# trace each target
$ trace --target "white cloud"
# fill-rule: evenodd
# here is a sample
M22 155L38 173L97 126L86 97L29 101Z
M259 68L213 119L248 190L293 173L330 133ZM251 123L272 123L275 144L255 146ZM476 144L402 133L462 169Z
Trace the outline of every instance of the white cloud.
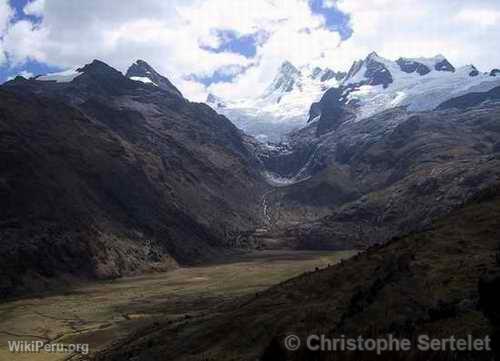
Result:
M4 64L6 60L3 43L3 38L9 22L14 13L12 9L9 5L8 0L0 0L0 66Z
M231 12L215 12L218 6L207 7L204 2L180 0L176 1L150 0L124 2L120 0L88 0L84 2L73 0L36 0L25 7L24 11L42 17L40 24L32 24L28 21L24 20L11 24L5 36L5 46L12 66L19 65L29 59L65 68L77 66L98 58L123 71L137 58L143 58L181 87L187 83L186 92L199 87L184 79L188 75L193 73L203 76L209 76L220 68L237 65L246 66L252 61L241 55L227 52L215 53L200 48L199 39L208 36L214 28L234 27L235 21L230 22ZM238 27L237 31L244 31L255 27L257 19L253 19ZM201 9L211 12L213 16L204 18ZM255 8L252 17L258 12ZM232 10L237 11L233 5Z
M8 23L13 14L13 10L12 9L9 5L8 0L0 0L0 35L3 35L7 26Z
M347 70L354 60L363 58L372 51L376 51L381 55L395 59L401 56L416 57L444 54L456 67L472 63L485 71L495 67L500 67L500 47L495 46L500 32L499 18L500 4L497 0L479 0L472 3L464 0L397 0L324 0L323 5L327 8L336 7L343 12L349 14L353 35L345 41L339 42L324 27L316 28L310 36L302 36L295 34L288 42L286 34L291 32L286 25L276 31L259 52L262 57L260 67L249 71L231 84L224 83L212 85L209 90L221 96L249 95L258 93L266 83L270 81L280 61L287 59L298 65L309 61L320 66L327 66L339 70ZM322 53L326 56L318 58L318 53Z
M45 8L45 0L33 0L28 3L24 6L23 12L28 15L37 16L42 16Z
M34 0L27 4L23 12L43 18L40 23L34 24L24 20L12 24L5 30L13 13L6 0L0 0L0 29L3 29L0 44L0 64L4 48L14 66L31 59L65 68L77 66L98 58L123 71L137 58L142 58L168 77L191 99L203 100L208 90L222 96L239 97L257 95L271 80L282 61L288 60L297 65L311 63L345 71L354 60L365 57L372 49L389 58L404 56L432 56L441 52L457 65L473 63L485 70L500 65L500 47L495 46L500 32L500 2L496 0L479 0L472 2L464 0L322 0L325 8L335 7L350 15L354 34L347 40L342 42L338 33L325 27L323 18L312 13L307 0L260 0L246 1L224 0L149 0L137 1L107 0ZM216 30L229 30L239 35L264 34L266 41L259 42L254 59L228 52L213 53L199 46L217 47L224 41ZM214 84L207 89L188 75L210 76L216 72L227 75L244 68L248 69L229 83Z
M429 0L400 0L396 1L382 0L338 0L337 5L339 9L350 14L354 35L341 45L338 52L331 54L336 59L347 59L350 55L354 57L363 57L367 52L374 50L387 57L394 58L401 56L432 56L440 53L449 58L451 62L458 66L473 63L485 70L500 65L500 48L493 45L497 42L500 26L498 22L491 21L492 15L500 12L500 3L496 0L478 0L473 2L462 0L445 0L441 1ZM470 8L479 9L486 14L490 14L486 18L490 26L487 28L469 20L477 18L477 12L473 18L465 11ZM338 61L339 65L345 66L344 61ZM467 25L463 20L468 20Z
M323 0L323 7L326 8L334 8L336 5L336 0Z
M499 11L484 9L478 9L470 8L468 9L463 9L457 14L455 18L458 22L465 23L466 25L473 26L489 27L490 26L500 25L500 9Z
M47 29L37 27L37 26L26 20L22 20L15 23L10 26L7 34L4 38L4 49L9 55L9 60L16 65L30 59L35 59L41 62L47 62L48 57L43 45L47 35Z
M249 27L248 24L243 25L242 31L255 30L258 25L269 34L268 40L257 48L258 66L250 68L243 74L230 83L220 83L211 85L208 90L223 97L246 97L258 94L265 88L275 75L277 69L283 61L287 60L299 66L312 62L320 64L325 61L321 56L327 51L335 49L340 43L340 35L335 31L328 30L324 26L324 19L312 13L307 1L277 1L273 2L261 1L262 7L269 6L268 8L255 11L256 16L267 16L266 20L259 19L253 27Z

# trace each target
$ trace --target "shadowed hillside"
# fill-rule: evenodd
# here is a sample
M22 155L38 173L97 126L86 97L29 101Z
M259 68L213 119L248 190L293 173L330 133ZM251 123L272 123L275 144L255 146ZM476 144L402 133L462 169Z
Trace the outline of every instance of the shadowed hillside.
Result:
M258 195L267 187L260 177L258 165L240 133L228 120L203 104L190 103L179 94L169 92L152 85L131 80L102 62L96 61L79 70L82 74L70 82L41 81L18 78L0 88L0 260L0 297L20 291L44 289L50 281L78 278L113 277L153 270L167 270L179 264L190 264L220 256L226 248L233 247L239 233L256 227L260 216Z
M484 192L464 208L435 223L428 231L408 235L400 239L395 239L383 246L376 246L340 264L295 278L249 298L243 299L228 313L170 324L159 324L156 328L144 330L133 335L118 346L97 356L94 360L105 361L131 359L139 361L163 360L167 353L170 360L328 360L378 359L372 355L334 354L311 354L302 348L294 353L285 351L282 342L285 335L292 333L305 339L305 335L314 334L380 337L389 333L401 337L413 338L423 333L435 337L463 337L469 334L479 338L492 333L492 325L489 320L498 321L490 306L498 299L496 291L483 285L494 285L497 279L483 281L481 300L478 288L481 278L498 269L498 235L500 231L500 192L497 186ZM442 353L430 354L383 354L382 360L473 360L491 360L491 353Z

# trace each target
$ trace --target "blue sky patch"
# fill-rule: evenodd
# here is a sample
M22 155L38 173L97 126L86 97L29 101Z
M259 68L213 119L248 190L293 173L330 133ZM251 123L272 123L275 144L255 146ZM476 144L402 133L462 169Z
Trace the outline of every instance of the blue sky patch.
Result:
M210 86L208 85L221 82L230 82L233 78L234 80L235 75L231 74L225 74L218 71L217 71L211 76L205 76L191 75L191 76L187 78L203 84L206 86Z
M24 71L37 75L60 71L61 69L34 61L28 61L21 65L10 67L8 59L7 62L0 67L0 84L6 82L10 77L14 77ZM10 5L16 11L12 20L14 22L21 20L27 20L35 24L40 22L41 18L24 14L23 9L29 1L27 0L10 0Z
M335 7L326 7L324 4L324 0L309 0L309 4L312 12L319 15L323 16L326 26L329 30L338 31L343 41L352 36L353 31L349 23L350 19L348 15L342 12Z
M243 34L227 29L215 29L215 34L219 40L219 44L217 47L203 46L199 45L201 49L215 53L220 53L227 52L241 55L249 59L255 58L257 54L257 49L269 39L270 34L263 30L248 34ZM339 32L343 40L349 38L352 34L352 30L349 23L349 16L341 12L335 6L329 7L324 5L325 0L308 0L312 12L323 17L325 22L325 26L330 30ZM5 82L9 78L14 76L24 71L35 75L61 71L62 69L30 60L21 65L13 67L8 58L6 63L0 67L0 83ZM219 69L212 76L192 75L190 77L208 86L209 85L215 83L232 81L237 75L245 72L248 67L242 67L237 65L233 65L231 70L227 67ZM24 7L31 1L28 0L10 0L10 4L15 10L15 14L12 21L27 20L35 24L39 23L42 19L38 17L27 15L23 12ZM310 32L315 30L306 28L302 31Z
M239 35L235 31L216 29L216 35L219 39L221 43L217 48L205 46L201 46L201 48L215 53L228 52L240 54L248 58L252 58L256 55L257 47L265 42L269 36L263 30L252 34Z
M235 65L231 65L223 67L219 69L209 76L203 76L192 74L188 77L188 80L193 80L201 83L207 86L215 83L226 82L230 82L237 76L245 73L250 67L255 66L255 64L251 64L246 66Z
M25 63L21 65L14 67L9 67L7 64L1 67L0 68L0 83L3 83L8 80L9 77L14 77L19 74L23 71L26 71L34 75L34 76L39 75L61 71L63 69L34 61L30 61L30 60Z
M10 0L11 7L15 9L15 15L13 21L26 20L28 20L34 23L38 23L40 22L41 18L34 16L30 15L26 15L23 11L23 8L31 1L27 0Z

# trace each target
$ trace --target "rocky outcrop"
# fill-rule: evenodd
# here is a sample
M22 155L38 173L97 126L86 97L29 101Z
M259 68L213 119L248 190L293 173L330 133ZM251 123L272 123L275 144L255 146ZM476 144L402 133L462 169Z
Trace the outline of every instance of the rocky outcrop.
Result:
M126 76L127 77L133 80L139 79L139 81L145 81L143 79L149 79L151 82L153 84L175 96L182 98L183 97L180 91L165 77L160 74L153 68L149 64L142 60L138 60L130 66L127 71Z
M456 69L455 68L447 59L443 59L443 60L435 64L435 70L438 71L451 72L455 72Z
M470 66L471 70L469 73L469 76L474 77L478 76L480 74L478 70L475 66L472 65Z
M426 65L416 61L409 59L399 58L396 62L405 73L412 73L416 72L420 75L423 76L427 74L431 71Z
M370 54L365 62L366 70L364 77L368 79L366 83L374 86L381 85L386 89L393 81L392 75L385 65L381 62L377 61L378 55L375 53Z
M367 56L365 60L355 62L349 70L345 79L348 81L357 76L361 79L359 82L354 82L360 85L370 85L374 86L381 85L386 88L394 81L391 73L377 53L373 52ZM359 71L365 71L360 77Z
M317 136L320 136L331 131L336 129L341 124L346 121L355 117L353 112L350 107L346 105L342 98L342 92L345 90L341 87L337 88L331 88L324 94L318 105L320 117L317 123L316 132Z
M492 71L491 69L490 76L494 76L492 77L500 75L500 69L493 69Z

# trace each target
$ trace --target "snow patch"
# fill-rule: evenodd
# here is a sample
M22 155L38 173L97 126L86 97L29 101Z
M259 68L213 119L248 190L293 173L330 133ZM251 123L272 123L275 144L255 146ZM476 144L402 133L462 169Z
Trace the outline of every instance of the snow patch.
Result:
M53 73L45 74L47 75L37 77L36 80L41 81L54 81L58 83L65 83L70 82L80 75L82 74L82 72L77 70L78 69L72 69L61 72Z
M152 80L147 77L143 77L133 76L135 77L130 77L131 80L138 81L144 83L151 84L155 86L159 86L157 84L152 81Z
M266 172L262 173L268 183L269 184L276 187L283 187L295 184L297 182L295 178L290 178L282 177L274 173L266 171Z

